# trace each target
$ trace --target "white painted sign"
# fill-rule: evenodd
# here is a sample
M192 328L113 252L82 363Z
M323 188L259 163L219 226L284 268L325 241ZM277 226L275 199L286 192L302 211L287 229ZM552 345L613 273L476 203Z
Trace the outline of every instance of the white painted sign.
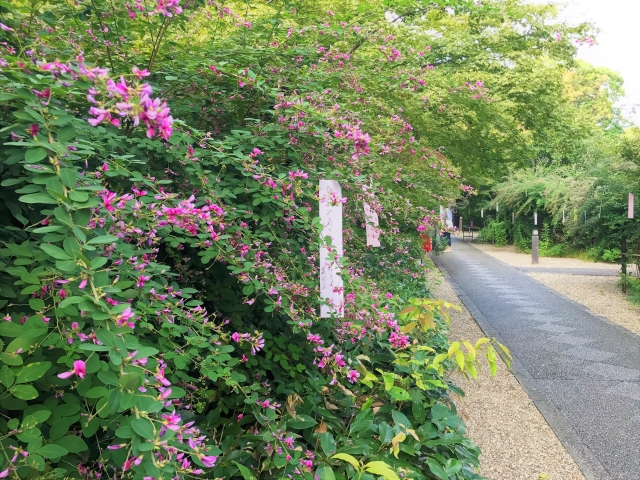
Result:
M364 211L366 223L366 228L367 246L380 247L379 235L380 235L378 214L369 204L365 202L364 205Z
M342 195L340 186L337 181L327 180L320 180L319 199L320 199L319 212L322 227L320 252L320 294L321 300L326 300L327 305L321 305L320 312L320 318L329 318L333 314L339 317L343 317L344 299L344 288L343 281L340 275L340 266L339 261L343 255L342 220ZM330 237L330 242L325 241L326 237Z
M481 209L481 218L485 217L484 216L483 213L483 209Z
M633 217L634 219L634 195L633 193L629 193L628 202L628 218L632 219Z
M537 225L537 212L534 212L534 225Z

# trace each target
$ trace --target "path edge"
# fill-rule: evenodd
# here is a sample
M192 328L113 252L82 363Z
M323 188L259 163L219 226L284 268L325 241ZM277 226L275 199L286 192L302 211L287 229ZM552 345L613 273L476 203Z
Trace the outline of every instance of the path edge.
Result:
M511 362L510 370L569 454L573 459L587 480L610 480L611 476L588 447L581 442L577 434L555 405L548 401L538 390L534 379L514 355ZM494 338L502 344L506 344L498 333L466 294L457 284L445 269L440 266L435 256L430 256L433 262L470 313L485 336Z

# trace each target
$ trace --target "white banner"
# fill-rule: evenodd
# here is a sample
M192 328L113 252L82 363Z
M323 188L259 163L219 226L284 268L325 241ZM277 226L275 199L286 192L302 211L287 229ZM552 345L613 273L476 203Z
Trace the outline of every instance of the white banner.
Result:
M371 208L369 204L365 202L364 205L364 211L366 222L366 228L367 246L380 247L379 234L380 236L379 227L379 220L377 212Z
M628 218L634 218L634 195L633 193L629 193L628 202Z
M322 240L320 250L320 294L321 300L326 300L328 304L320 307L320 318L328 318L333 314L340 318L344 316L344 290L343 281L339 274L340 270L339 261L343 255L342 220L342 195L340 186L337 181L327 180L320 180L319 199L319 212L322 228ZM330 246L323 245L327 236L331 239ZM336 257L332 262L333 253Z

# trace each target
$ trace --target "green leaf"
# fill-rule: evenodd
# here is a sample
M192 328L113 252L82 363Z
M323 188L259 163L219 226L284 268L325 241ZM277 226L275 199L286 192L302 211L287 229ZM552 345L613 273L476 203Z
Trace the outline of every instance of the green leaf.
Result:
M76 135L76 128L70 125L68 125L61 129L60 129L57 135L57 141L61 143L66 143L73 139Z
M395 386L394 386L390 388L388 392L391 397L396 401L406 401L411 400L411 397L407 391L399 387Z
M119 381L119 385L125 389L131 391L137 390L142 384L143 380L140 376L134 373L128 373L123 375L122 375Z
M16 383L19 384L23 383L32 382L39 379L48 371L51 366L51 362L46 361L44 362L38 362L32 363L23 367L18 373L16 377Z
M110 390L102 386L95 386L97 387L93 387L84 395L88 398L93 398L91 399L106 397L110 394Z
M98 236L91 239L87 242L87 244L94 245L101 244L105 244L112 243L118 241L118 237L111 235L101 235L103 236Z
M47 156L47 150L41 147L37 147L35 148L31 148L27 150L25 154L25 158L26 162L30 163L34 163L38 162L43 159Z
M372 461L365 465L365 471L378 475L383 476L387 480L400 480L398 476L392 468L392 467L384 462L380 461Z
M449 480L449 476L439 463L433 458L428 458L427 463L432 473L442 480Z
M294 429L304 429L308 428L317 424L316 420L309 416L305 415L297 415L296 419L287 422L287 426Z
M0 336L13 337L18 337L23 334L24 329L22 325L17 323L2 321L0 324Z
M362 431L366 430L372 426L373 422L373 409L368 409L365 411L360 413L355 417L350 426L349 430L350 434L353 434Z
M50 411L46 409L42 409L44 410L39 410L33 413L32 415L36 420L39 423L44 423L51 415L51 411Z
M348 454L344 453L339 453L334 455L330 458L335 459L337 459L345 461L352 465L356 471L359 471L360 465L358 461L352 456Z
M71 260L72 258L61 248L54 245L46 244L41 244L40 247L42 250L55 259L60 260Z
M37 390L33 386L29 385L15 385L9 389L10 393L17 398L24 400L32 400L38 398L39 394Z
M22 195L18 200L24 203L34 204L37 203L57 205L59 202L48 194L44 193L36 193L32 194Z
M88 450L88 446L85 441L81 438L75 435L68 435L70 436L65 436L55 441L55 445L59 446L65 449L70 453L79 453Z
M328 456L332 454L336 449L336 443L334 438L332 434L328 432L326 432L319 435L322 449L324 453Z
M318 468L316 472L316 476L321 480L335 480L335 475L331 466L327 465L322 465L322 466Z
M15 374L8 366L4 365L0 369L0 383L6 388L11 387L15 382Z
M244 480L256 480L256 476L252 474L250 470L245 466L239 463L234 461L233 463L237 466Z
M153 425L151 421L147 419L140 418L132 421L131 426L135 433L145 439L150 440L155 439L156 435Z
M72 169L66 168L62 168L59 173L60 179L65 186L69 188L73 188L76 184L77 180L76 171Z
M52 444L48 444L40 448L35 452L43 457L48 458L58 458L64 456L69 452L65 448L58 445Z

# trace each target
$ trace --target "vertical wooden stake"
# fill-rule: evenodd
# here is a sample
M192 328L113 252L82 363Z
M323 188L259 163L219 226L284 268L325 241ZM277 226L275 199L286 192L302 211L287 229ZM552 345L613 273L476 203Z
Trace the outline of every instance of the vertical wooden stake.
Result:
M622 292L626 294L627 288L627 262L626 264L627 258L627 252L626 239L624 236L621 240L621 252L622 262L621 266L622 270Z

